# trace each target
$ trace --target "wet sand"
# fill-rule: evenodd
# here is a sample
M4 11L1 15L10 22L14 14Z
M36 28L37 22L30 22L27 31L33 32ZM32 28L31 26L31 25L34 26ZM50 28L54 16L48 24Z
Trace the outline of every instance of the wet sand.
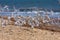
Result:
M36 28L32 29L28 27L21 27L10 25L9 25L4 28L0 27L0 40L60 40L60 32L55 32L47 30L44 30Z

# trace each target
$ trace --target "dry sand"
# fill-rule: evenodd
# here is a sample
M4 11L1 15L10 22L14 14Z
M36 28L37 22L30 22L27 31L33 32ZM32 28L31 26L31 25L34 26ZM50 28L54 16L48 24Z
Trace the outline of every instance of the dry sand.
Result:
M35 28L33 29L25 27L21 27L10 25L8 26L7 26L4 28L0 27L0 40L60 40L60 32L54 32L52 31L39 29Z

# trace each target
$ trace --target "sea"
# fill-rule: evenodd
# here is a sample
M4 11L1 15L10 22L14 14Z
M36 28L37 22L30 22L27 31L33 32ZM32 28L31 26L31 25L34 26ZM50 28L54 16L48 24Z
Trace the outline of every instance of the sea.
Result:
M48 9L52 8L56 9L60 9L60 1L58 0L0 0L0 5L4 6L7 5L11 7L15 6L17 8L24 7L28 8L26 7L33 7L46 8L50 8Z
M0 5L5 6L5 5L8 5L10 8L13 8L14 5L16 8L28 8L29 7L45 8L45 9L50 9L53 8L53 9L60 9L60 3L59 3L60 1L59 0L0 0ZM54 13L53 17L58 17L59 16L60 17L60 12L56 12L56 13ZM27 14L27 13L23 13L23 14L20 13L21 15L23 15L23 16L31 15L34 16L35 14ZM11 13L0 13L0 15L3 15L4 16L5 15L9 16L8 14L10 14L11 15ZM56 13L57 13L57 14ZM19 14L18 15L19 15ZM51 16L51 15L50 16Z
M30 13L26 12L16 12L18 13L13 13L13 15L14 17L19 16L25 16L23 17L29 16L34 17L38 15L39 14L37 14L33 12ZM54 12L53 15L50 13L47 15L51 18L60 18L60 12ZM12 12L0 12L0 16L11 16L12 14ZM43 17L47 14L42 13L38 13L41 14L39 15Z

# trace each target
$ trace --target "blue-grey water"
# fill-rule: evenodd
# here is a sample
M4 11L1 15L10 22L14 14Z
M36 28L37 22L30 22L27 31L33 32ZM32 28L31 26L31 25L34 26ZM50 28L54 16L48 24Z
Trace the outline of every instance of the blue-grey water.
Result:
M36 14L32 12L33 13L22 12L20 13L16 13L18 14L14 13L14 16L20 16L18 15L25 16L29 16L33 17L37 15L38 14ZM54 15L50 14L49 13L49 17L52 18L58 18L59 17L60 19L60 12L56 12L54 13L52 14ZM4 12L6 13L0 13L0 16L11 16L13 14L9 12L10 13ZM42 16L45 16L44 12L43 14L39 14Z
M43 8L47 8L51 9L52 8L56 9L60 9L60 0L0 0L0 5L4 6L7 5L10 7L11 7L15 6L16 8L25 7L36 7ZM24 15L25 16L30 15L34 16L36 14L27 14L25 13L21 14L20 12L20 15ZM0 13L0 15L8 15L8 16L12 14L10 13ZM58 14L56 14L54 13L53 17L57 17L59 16L60 18L60 13ZM52 17L51 15L48 16ZM14 13L14 15L15 15L15 14Z
M45 8L49 8L60 9L60 0L0 0L0 3L3 7L5 5L9 5L10 7L15 6L18 8L21 7L36 7Z

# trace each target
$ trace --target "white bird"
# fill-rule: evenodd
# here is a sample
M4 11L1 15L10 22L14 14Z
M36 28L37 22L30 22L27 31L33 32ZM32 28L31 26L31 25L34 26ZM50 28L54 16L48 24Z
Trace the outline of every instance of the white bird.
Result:
M51 11L51 16L55 15L54 14L54 11L52 9ZM50 23L55 24L54 19L50 21L53 21Z
M28 24L32 27L30 28L34 28L35 24L34 22L34 18L30 18L28 21Z
M20 18L16 20L15 25L21 26L25 24L26 24L26 20L22 17L22 19L20 16Z
M38 20L35 20L35 26L39 26L39 24L40 24Z
M5 5L3 9L5 12L5 9L8 13L10 11L8 5Z
M5 4L4 8L8 8L7 4L6 6Z
M7 20L2 19L2 27L6 27L8 24Z
M51 21L49 16L48 15L47 11L46 14L43 19L43 23L48 23L48 25L50 21Z

